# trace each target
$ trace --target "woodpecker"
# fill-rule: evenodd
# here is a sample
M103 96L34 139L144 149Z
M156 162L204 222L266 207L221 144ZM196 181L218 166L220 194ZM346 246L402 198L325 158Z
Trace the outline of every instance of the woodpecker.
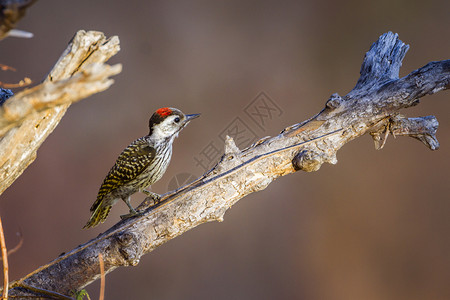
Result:
M154 198L156 204L159 200L160 196L154 193L148 191L145 189L158 181L164 174L169 164L172 153L172 143L182 129L192 120L200 116L200 114L196 114L186 115L178 109L166 107L157 110L151 117L149 121L149 134L136 140L124 149L107 175L100 188L96 200L90 209L92 214L84 228L90 228L104 222L108 215L112 206L121 198L129 207L130 213L126 217L132 216L138 214L134 208L130 205L130 196L137 192L142 192Z

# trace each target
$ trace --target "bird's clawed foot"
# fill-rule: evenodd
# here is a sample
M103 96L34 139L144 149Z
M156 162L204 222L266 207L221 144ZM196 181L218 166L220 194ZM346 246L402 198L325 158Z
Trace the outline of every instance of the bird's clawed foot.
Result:
M149 197L155 200L156 203L159 202L159 201L161 197L159 194L149 191L144 189L143 191L142 189L142 193L146 194L148 196L147 198Z
M146 194L148 197L146 197L144 201L135 209L131 206L130 201L130 197L126 198L128 199L123 199L129 208L129 213L124 215L120 216L122 220L130 218L136 216L142 215L144 211L148 208L156 205L160 202L161 196L158 194L145 190L141 191Z
M157 205L160 202L161 196L158 194L144 190L146 191L144 193L149 197L146 197L144 201L136 208L138 210L136 211L142 212L146 209L153 206Z
M127 219L131 217L133 217L141 214L141 212L137 212L132 206L130 202L130 196L125 199L123 199L125 203L126 203L129 208L129 214L121 215L120 217L122 220Z

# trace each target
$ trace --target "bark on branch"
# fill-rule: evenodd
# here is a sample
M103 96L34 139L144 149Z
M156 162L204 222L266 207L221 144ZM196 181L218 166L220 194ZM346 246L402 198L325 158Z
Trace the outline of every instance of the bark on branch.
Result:
M378 149L382 148L389 133L396 135L407 135L418 139L434 151L439 145L435 135L438 124L435 117L404 118L397 111L417 104L420 97L450 88L450 60L432 62L402 78L398 78L401 63L409 47L399 40L397 35L390 32L382 35L366 54L361 70L361 75L354 89L343 97L333 93L323 110L307 121L288 127L275 137L263 139L243 150L238 149L231 138L226 139L225 153L213 169L191 184L163 196L163 201L155 207L146 208L146 203L141 204L142 216L122 221L94 239L57 258L53 261L12 284L10 295L20 296L40 294L36 290L32 291L26 286L57 292L68 296L100 277L98 254L102 254L107 273L121 266L133 266L139 263L141 256L177 236L205 222L222 221L225 211L246 195L262 190L278 177L292 173L298 170L317 171L323 163L337 164L336 152L348 142L367 133L371 134Z

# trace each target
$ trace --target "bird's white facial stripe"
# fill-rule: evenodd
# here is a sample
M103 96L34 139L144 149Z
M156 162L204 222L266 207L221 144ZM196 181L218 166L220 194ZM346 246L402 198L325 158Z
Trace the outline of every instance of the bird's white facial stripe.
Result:
M178 122L173 121L177 118L181 117L177 115L171 115L173 116L168 116L165 120L156 126L153 127L153 134L155 137L163 139L171 136L178 132L182 126L182 121Z
M180 117L176 116L178 115L173 115L168 117L160 124L160 126L163 131L169 133L174 132L179 128L179 124L174 122L175 119Z

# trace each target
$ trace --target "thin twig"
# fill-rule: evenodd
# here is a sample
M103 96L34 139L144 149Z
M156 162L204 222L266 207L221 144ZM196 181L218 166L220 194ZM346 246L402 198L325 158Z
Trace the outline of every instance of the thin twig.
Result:
M102 253L99 253L98 258L99 256L99 261L101 277L100 292L99 300L104 300L105 288L105 279L104 262Z
M16 234L20 237L20 239L17 245L12 249L8 250L8 256L14 253L20 249L22 247L24 239L22 234L20 231Z
M20 231L16 234L20 237L20 239L17 245L12 249L8 250L7 254L8 256L14 253L19 250L22 246L23 245L23 241L24 241L22 233ZM0 257L0 261L4 258Z
M4 279L3 288L2 299L7 300L8 298L9 283L8 268L7 250L6 246L4 233L2 225L1 216L0 219L0 243L2 256L3 264L3 273Z
M0 70L5 71L14 71L15 73L16 69L10 66L2 64L0 64Z
M25 78L21 80L17 83L6 83L0 82L0 86L1 86L8 89L12 88L16 88L28 86L28 85L32 84L32 80L30 78L26 77Z
M32 81L30 78L26 77L24 79L17 83L4 83L0 81L0 87L6 88L8 89L13 88L24 87L29 85L33 82ZM0 70L5 71L12 71L16 72L16 69L7 65L1 64L0 65Z

